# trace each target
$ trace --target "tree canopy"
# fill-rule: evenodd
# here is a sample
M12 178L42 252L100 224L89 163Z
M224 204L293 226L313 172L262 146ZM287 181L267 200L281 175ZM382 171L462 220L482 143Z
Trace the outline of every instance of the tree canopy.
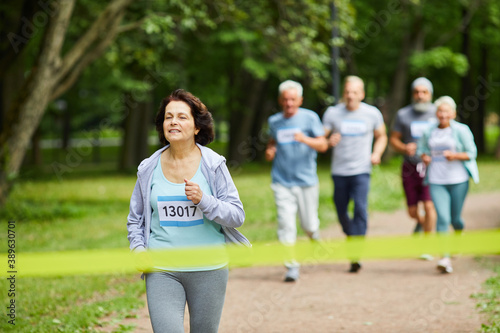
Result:
M437 2L428 0L319 0L248 1L240 0L149 0L145 1L115 0L105 3L93 0L43 1L26 0L0 4L1 30L0 92L2 102L0 106L0 203L7 196L9 186L18 175L24 156L40 125L50 131L42 122L45 114L58 115L64 124L67 143L72 130L93 129L99 131L109 126L123 129L123 153L120 164L125 168L135 165L147 152L147 135L160 100L177 87L192 91L206 103L217 121L227 121L229 125L228 161L236 165L255 159L262 153L266 138L263 129L270 114L279 111L276 101L278 84L285 79L299 80L304 86L305 106L321 113L332 103L331 50L332 45L340 47L340 58L336 60L342 76L357 74L366 81L367 102L380 107L389 123L397 109L409 102L409 84L417 76L427 76L434 84L435 96L450 95L458 102L460 120L469 124L473 130L480 151L484 151L484 122L488 114L499 110L500 66L497 61L500 36L500 4L494 0L445 0ZM331 5L336 7L336 21L331 20ZM331 31L334 27L340 32L333 40Z

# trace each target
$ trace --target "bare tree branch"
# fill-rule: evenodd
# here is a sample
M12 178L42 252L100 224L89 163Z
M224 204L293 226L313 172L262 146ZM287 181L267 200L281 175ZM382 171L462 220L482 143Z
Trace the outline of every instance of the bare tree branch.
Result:
M118 29L118 34L132 30L139 28L144 22L147 18L147 17L148 16L144 17L138 21L119 26Z
M118 19L114 21L114 25L110 28L105 36L92 50L88 50L85 54L75 66L70 71L67 76L61 78L61 79L55 87L53 92L49 100L54 100L65 92L74 84L81 74L85 68L89 65L95 60L100 57L107 48L113 41L121 30L120 23L126 11L123 11L117 15Z
M121 22L122 16L118 14L124 10L133 0L115 0L111 2L87 31L77 42L71 50L65 55L61 69L57 74L58 76L58 80L66 76L85 55L95 42L97 41L107 34L109 28L119 22Z

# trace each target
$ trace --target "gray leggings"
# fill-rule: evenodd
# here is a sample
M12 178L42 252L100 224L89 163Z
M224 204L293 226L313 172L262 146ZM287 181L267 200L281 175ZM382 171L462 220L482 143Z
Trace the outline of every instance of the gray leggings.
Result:
M190 332L217 332L223 308L228 277L228 267L220 269L207 271L185 272L155 272L145 275L148 307L154 333L173 332L184 333L184 317L186 302L188 306L190 321Z

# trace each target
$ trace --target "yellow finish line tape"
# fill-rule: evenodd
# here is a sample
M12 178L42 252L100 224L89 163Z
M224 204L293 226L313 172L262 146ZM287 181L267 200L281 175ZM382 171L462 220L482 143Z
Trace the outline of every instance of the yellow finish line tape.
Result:
M52 276L123 273L137 272L137 266L148 272L155 267L180 267L206 265L215 265L228 259L230 267L277 265L282 265L285 260L295 259L303 264L318 264L350 259L384 259L415 258L424 253L437 255L445 253L471 255L500 254L500 230L468 231L459 235L451 234L447 236L431 235L427 236L369 237L362 239L325 240L320 242L300 241L293 247L284 246L277 242L269 243L256 243L250 248L239 246L229 246L221 248L194 248L179 250L146 251L140 254L131 254L128 249L108 249L52 252L17 252L15 272L7 266L8 254L0 255L0 261L6 267L0 272L3 276L15 273L19 277L40 276Z

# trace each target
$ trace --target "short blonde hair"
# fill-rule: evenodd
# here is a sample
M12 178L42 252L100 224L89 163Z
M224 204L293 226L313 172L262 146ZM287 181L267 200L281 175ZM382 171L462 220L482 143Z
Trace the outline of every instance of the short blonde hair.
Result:
M436 108L438 108L442 105L445 104L449 105L456 113L456 106L457 108L455 101L449 96L442 96L435 100L434 105L435 103Z
M363 91L364 91L364 81L359 77L354 75L350 75L346 77L345 77L344 81L344 85L350 82L355 83L360 83Z

